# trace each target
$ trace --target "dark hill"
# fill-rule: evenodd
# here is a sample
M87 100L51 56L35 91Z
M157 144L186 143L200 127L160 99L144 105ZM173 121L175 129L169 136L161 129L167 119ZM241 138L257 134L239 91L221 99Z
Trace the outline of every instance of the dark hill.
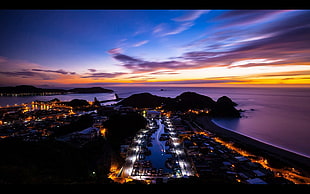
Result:
M120 102L118 104L125 106L130 106L140 108L154 108L160 106L168 100L168 98L158 96L150 94L151 93L140 93L138 94L134 94L124 99Z
M68 102L61 102L69 106L74 107L79 107L88 106L89 104L86 100L80 99L74 99Z
M107 89L100 87L93 87L89 88L76 88L68 90L68 92L79 93L111 93L115 91L108 89Z
M190 109L207 109L211 110L209 115L216 117L240 117L240 113L235 107L237 104L233 102L230 98L224 96L220 98L215 102L212 98L193 92L185 92L175 98L162 97L150 94L151 93L144 93L134 94L124 99L118 103L119 105L135 107L140 108L153 108L161 106L166 110L177 111L186 111Z
M211 98L210 97L195 93L196 92L185 92L175 98L174 100L164 106L165 109L169 110L173 110L186 111L190 109L206 109L204 108L210 109L214 108L215 105L215 101Z

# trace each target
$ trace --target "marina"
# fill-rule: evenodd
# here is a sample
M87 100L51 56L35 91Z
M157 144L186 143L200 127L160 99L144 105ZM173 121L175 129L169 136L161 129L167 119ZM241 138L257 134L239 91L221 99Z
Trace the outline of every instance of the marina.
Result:
M183 145L180 142L174 127L168 117L162 117L164 118L153 119L155 118L148 119L148 125L147 129L144 129L137 133L131 144L128 148L126 158L126 162L120 174L121 177L139 180L151 180L156 181L161 180L165 181L169 178L177 178L194 176L195 172L186 156Z

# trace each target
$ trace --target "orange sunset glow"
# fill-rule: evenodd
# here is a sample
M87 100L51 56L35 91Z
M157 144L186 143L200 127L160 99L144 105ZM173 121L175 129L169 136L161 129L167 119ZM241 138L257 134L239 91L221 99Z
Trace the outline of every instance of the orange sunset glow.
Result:
M0 10L0 23L2 27L0 53L0 80L2 86L11 86L23 84L48 87L105 86L197 86L226 86L253 86L310 87L310 63L309 10L218 10L213 10ZM14 21L14 26L10 25Z

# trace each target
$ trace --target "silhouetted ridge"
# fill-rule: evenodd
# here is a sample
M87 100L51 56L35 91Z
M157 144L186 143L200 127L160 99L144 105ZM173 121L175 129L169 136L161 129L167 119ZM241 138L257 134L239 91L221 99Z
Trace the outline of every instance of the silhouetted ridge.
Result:
M120 102L117 104L120 104L124 106L130 106L140 108L154 108L162 105L167 99L168 98L156 96L149 93L140 93L138 94L134 94L124 99Z
M210 109L214 108L215 104L215 101L211 98L210 97L195 93L196 92L185 92L175 98L176 102L178 103L177 105L184 111L188 110L189 109L206 109L206 108Z
M221 97L215 102L212 98L193 92L185 92L175 98L163 97L158 96L148 93L144 93L134 94L124 99L118 103L119 105L135 107L140 108L153 108L161 106L166 110L177 111L187 111L190 109L201 109L210 110L210 115L217 117L240 117L240 113L235 107L237 104L232 101L231 99L226 96Z

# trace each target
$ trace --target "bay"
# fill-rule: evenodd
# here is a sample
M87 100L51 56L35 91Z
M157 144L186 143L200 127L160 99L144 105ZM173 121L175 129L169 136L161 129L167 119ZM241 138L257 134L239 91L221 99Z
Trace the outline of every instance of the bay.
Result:
M238 88L234 87L155 87L136 87L132 88L126 87L116 87L112 89L121 97L125 98L135 93L148 92L155 95L173 98L185 92L190 91L211 97L214 101L223 96L227 96L238 104L235 108L245 110L242 113L242 118L232 119L222 119L224 118L212 119L216 124L229 130L242 134L271 145L285 149L310 158L310 146L309 142L310 138L310 88L246 88L242 87Z
M250 137L258 140L299 154L310 158L310 146L309 142L310 138L310 88L246 88L242 87L238 88L234 87L227 88L223 87L112 87L106 89L112 89L121 98L125 98L137 93L148 92L154 95L174 98L184 92L190 91L211 97L214 101L223 96L227 96L238 104L235 108L244 110L240 119L213 119L213 122L227 129ZM84 99L92 102L96 96L99 101L115 99L115 93L97 93L95 94L74 94L47 96L8 97L0 97L0 106L18 104L30 102L36 100L49 100L57 98L63 101L68 101L74 99Z

